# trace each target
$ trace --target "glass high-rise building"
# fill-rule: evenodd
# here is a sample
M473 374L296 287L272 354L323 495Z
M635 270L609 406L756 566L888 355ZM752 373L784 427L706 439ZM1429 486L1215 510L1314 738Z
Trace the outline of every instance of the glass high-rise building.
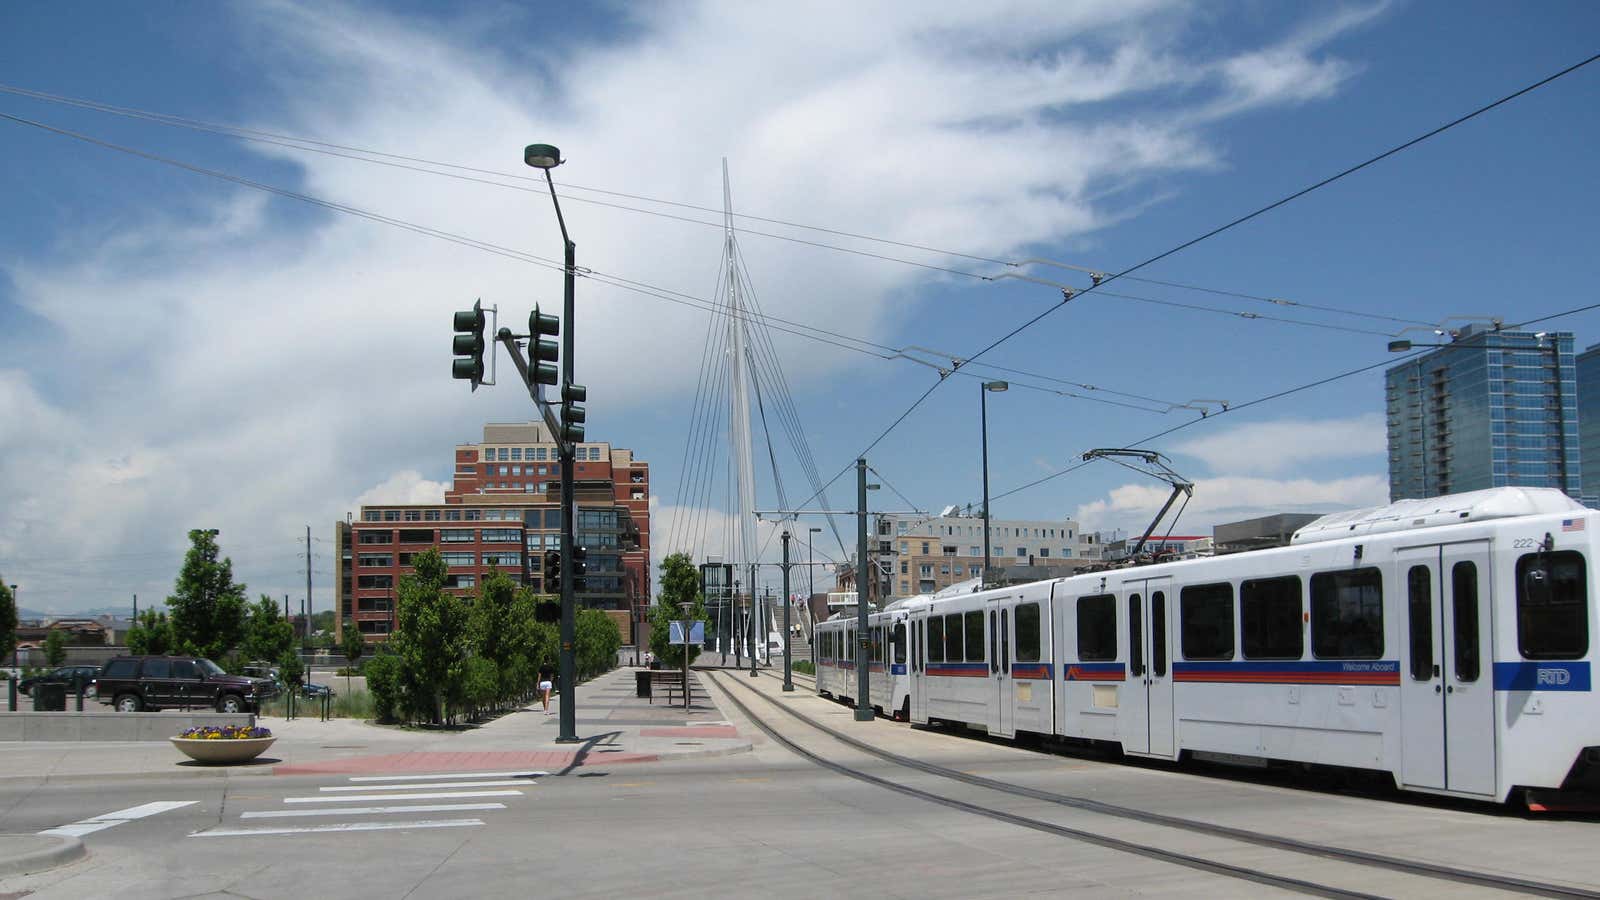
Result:
M1582 463L1582 485L1585 495L1582 502L1593 508L1600 508L1600 343L1590 347L1576 357L1576 372L1578 387L1579 440Z
M1504 486L1556 487L1579 499L1582 485L1577 376L1571 332L1516 332L1469 325L1449 344L1386 371L1388 450L1391 500L1411 499Z

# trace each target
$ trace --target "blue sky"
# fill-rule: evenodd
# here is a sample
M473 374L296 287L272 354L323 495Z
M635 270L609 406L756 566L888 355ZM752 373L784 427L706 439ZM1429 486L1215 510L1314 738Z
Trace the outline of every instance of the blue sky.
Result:
M523 175L519 148L536 139L560 144L570 161L558 171L582 265L701 298L713 293L722 246L718 230L581 202L584 186L718 208L725 156L738 211L1003 260L1046 258L1114 272L1592 54L1600 11L1585 3L1288 5L1123 2L767 7L691 3L597 6L546 15L514 3L443 12L432 4L8 5L0 12L0 85ZM530 418L527 400L508 384L471 394L445 376L448 313L480 296L519 318L533 302L559 300L558 273L0 121L0 422L0 570L30 608L65 611L166 595L190 527L215 527L251 590L300 596L303 528L313 526L318 607L331 597L331 524L364 501L427 499L448 477L452 444L477 439L482 422ZM1593 301L1598 65L1137 274L1423 323L1458 316L1532 317ZM993 352L985 362L1172 402L1225 399L1233 405L1383 359L1387 336L1234 317L1086 294ZM1346 508L1385 500L1381 370L1195 424L1153 444L1199 486L1180 533L1263 512ZM0 111L253 180L554 258L560 254L553 218L540 195L434 177L0 94ZM747 234L740 243L767 312L884 344L970 354L1059 299L1050 286L951 274ZM580 285L579 378L590 386L590 432L652 462L656 549L669 549L684 453L707 318L705 314L590 281ZM932 370L774 334L817 467L831 477L932 383ZM1195 418L1192 411L1141 412L1018 389L991 399L991 481L996 494L1059 469L1090 447L1123 445ZM921 509L979 500L975 381L954 377L872 452L873 468ZM1080 518L1088 527L1142 527L1165 492L1106 463L996 501L996 516ZM1402 324L1120 280L1107 291L1385 332ZM751 226L992 277L996 265L772 226ZM1600 343L1600 318L1591 312L1548 323ZM789 448L777 449L790 499L809 495ZM1084 277L1035 266L1021 271L1085 287ZM777 503L769 471L758 465L763 506Z

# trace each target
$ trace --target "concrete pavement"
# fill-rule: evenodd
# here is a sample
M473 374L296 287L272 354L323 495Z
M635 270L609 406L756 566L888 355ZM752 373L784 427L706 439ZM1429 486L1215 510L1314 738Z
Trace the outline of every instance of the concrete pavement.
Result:
M127 742L0 742L0 783L37 783L123 779L245 778L278 775L442 773L501 768L531 768L563 773L588 766L679 760L746 752L751 740L728 722L702 688L688 709L636 697L634 668L616 669L576 688L578 744L557 744L560 696L553 697L548 716L537 703L485 723L453 729L400 728L347 719L320 721L313 717L291 720L263 716L258 722L278 739L261 758L241 766L202 766L187 759L166 740ZM74 841L53 843L33 835L0 835L0 874L38 870L37 865L67 862L83 851Z

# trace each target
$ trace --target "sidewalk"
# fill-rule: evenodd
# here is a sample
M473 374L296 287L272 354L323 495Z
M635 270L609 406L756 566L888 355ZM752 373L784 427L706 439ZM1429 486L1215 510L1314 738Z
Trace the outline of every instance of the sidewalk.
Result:
M577 728L580 744L557 744L560 696L552 697L551 715L544 715L538 703L481 725L450 731L373 725L348 719L261 718L257 724L270 729L278 741L251 765L219 767L194 764L166 741L118 742L0 742L0 779L46 779L120 777L229 777L334 773L361 774L468 771L506 767L537 767L554 772L583 766L612 765L748 752L751 741L728 723L703 688L689 710L635 697L634 668L625 666L577 687Z

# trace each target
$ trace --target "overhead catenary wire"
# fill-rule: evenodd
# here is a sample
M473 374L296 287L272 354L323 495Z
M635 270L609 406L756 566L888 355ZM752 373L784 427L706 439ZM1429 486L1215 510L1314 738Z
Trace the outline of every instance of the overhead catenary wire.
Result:
M1600 58L1600 54L1594 54L1583 60L1473 110L1294 192L1237 217L1198 236L1187 240L1119 272L1095 280L1091 286L1074 293L1065 293L1061 303L1053 304L992 342L968 358L969 362L980 358L1060 309L1073 299L1095 291L1106 285L1250 221L1447 131L1590 64ZM940 378L934 382L855 457L861 458L891 433L947 379L942 372ZM847 463L828 483L835 481L849 470L852 463ZM1168 433L1193 424L1192 420L1163 432ZM810 503L814 497L802 503L802 507Z
M0 83L0 92L37 100L282 147L527 192L548 193L549 187L543 180L529 176L225 124L54 94ZM1038 263L1088 274L1097 279L1104 277L1105 269L1041 259L1011 260L771 217L729 212L732 219L754 221L1018 269ZM1140 276L1127 276L1129 280L1288 307L1422 326L1432 323L1357 310ZM992 280L992 276L784 235L739 228L739 232L969 277ZM564 191L578 191L721 215L721 210L701 205L558 181ZM575 201L721 229L721 223L575 196L568 197ZM455 174L468 172L519 183Z

